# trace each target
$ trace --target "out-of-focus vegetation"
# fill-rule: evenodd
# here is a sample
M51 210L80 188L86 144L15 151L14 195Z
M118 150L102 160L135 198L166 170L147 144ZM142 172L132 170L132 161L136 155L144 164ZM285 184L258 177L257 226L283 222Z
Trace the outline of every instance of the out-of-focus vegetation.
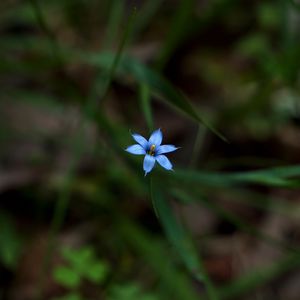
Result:
M295 0L257 1L214 0L149 0L133 1L111 0L26 0L1 0L0 5L0 99L0 206L0 299L15 300L61 299L70 300L123 300L270 299L299 300L300 290L300 105L300 2ZM142 169L142 158L129 155L123 150L132 143L131 131L148 136L154 128L161 128L164 134L164 142L182 147L170 155L175 172L168 172L157 166L146 178Z

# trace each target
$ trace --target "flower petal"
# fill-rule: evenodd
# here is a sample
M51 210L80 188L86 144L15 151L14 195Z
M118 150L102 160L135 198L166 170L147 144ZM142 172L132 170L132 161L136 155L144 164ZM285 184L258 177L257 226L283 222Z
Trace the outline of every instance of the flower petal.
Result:
M148 143L148 141L142 136L136 133L133 133L132 136L135 141L139 144L146 150Z
M156 158L157 162L164 168L168 170L172 170L172 165L168 158L164 155L158 155Z
M159 148L157 150L156 154L158 155L166 153L172 152L178 149L178 148L173 145L161 145L163 146L159 146Z
M146 153L146 152L142 146L138 144L133 144L135 145L130 146L124 150L132 154L137 155L145 155Z
M159 129L155 131L151 134L151 135L149 139L149 144L151 145L153 144L157 146L157 147L160 146L160 145L162 141L162 133L160 129Z
M152 170L155 164L155 158L152 156L147 154L144 159L143 168L145 172L145 176Z

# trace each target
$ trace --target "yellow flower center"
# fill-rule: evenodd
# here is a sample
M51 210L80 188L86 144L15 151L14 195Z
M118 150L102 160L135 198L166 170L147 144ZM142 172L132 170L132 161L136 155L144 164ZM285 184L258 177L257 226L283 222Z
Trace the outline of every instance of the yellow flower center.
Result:
M155 149L156 147L153 143L150 147L149 151L149 155L154 156L155 152Z

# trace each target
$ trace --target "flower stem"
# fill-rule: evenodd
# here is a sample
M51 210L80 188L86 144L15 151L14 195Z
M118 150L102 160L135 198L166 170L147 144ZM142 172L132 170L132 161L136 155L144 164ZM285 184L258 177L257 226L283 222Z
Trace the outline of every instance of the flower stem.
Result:
M159 216L155 202L154 195L154 190L153 177L151 173L150 175L149 182L149 186L150 196L154 212L157 218L158 220L159 218Z

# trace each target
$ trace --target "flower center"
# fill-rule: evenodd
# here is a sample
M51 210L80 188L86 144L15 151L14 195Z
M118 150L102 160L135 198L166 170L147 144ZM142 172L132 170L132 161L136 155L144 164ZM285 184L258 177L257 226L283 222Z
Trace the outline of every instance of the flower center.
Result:
M148 152L149 155L154 156L155 152L156 145L154 144L153 143L150 147L150 148Z

